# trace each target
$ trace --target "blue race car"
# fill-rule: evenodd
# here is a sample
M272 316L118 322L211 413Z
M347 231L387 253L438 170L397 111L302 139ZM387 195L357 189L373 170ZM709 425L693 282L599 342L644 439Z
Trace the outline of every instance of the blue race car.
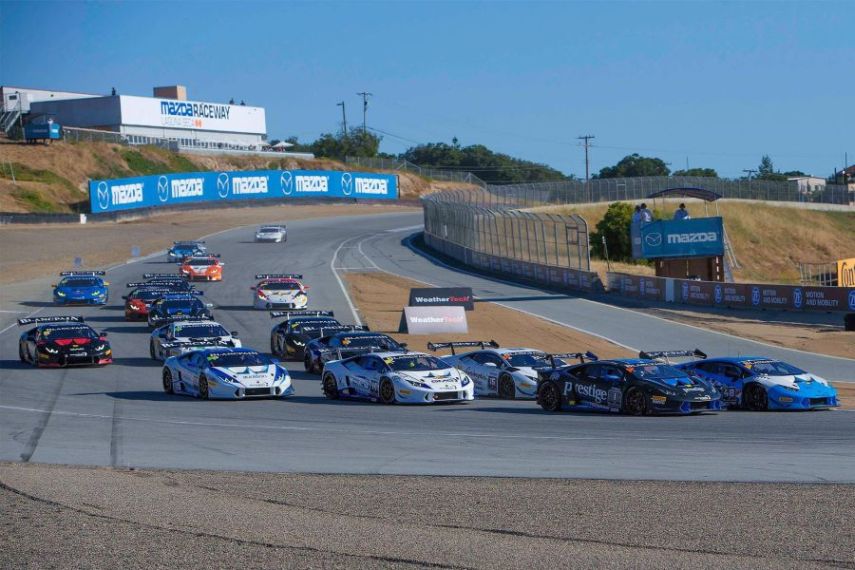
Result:
M254 350L242 348L219 348L202 349L167 358L164 364L162 375L163 389L167 394L180 393L204 399L242 399L254 397L275 397L280 398L293 395L294 391L288 371L277 361Z
M54 303L62 305L76 304L95 305L105 305L108 301L109 296L108 283L101 278L105 275L105 271L68 271L60 273L62 279L54 286L53 295Z
M204 241L177 241L172 244L174 245L167 251L168 260L171 262L181 262L187 257L199 255L204 255L208 252Z
M778 360L764 357L745 356L741 357L716 358L679 364L678 368L695 374L713 383L722 394L722 401L729 408L740 408L757 411L768 410L794 410L827 409L839 406L836 390L825 379Z
M148 310L147 321L150 328L155 328L176 320L184 320L188 318L207 319L213 320L213 315L209 309L212 305L201 301L198 296L203 292L196 292L192 293L167 293L153 302Z

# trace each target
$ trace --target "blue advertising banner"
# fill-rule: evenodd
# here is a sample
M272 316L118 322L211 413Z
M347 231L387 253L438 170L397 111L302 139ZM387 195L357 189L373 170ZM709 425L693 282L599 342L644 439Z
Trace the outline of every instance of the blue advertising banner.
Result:
M295 170L289 171L267 170L263 171L206 172L167 174L108 180L90 180L89 185L91 212L96 213L198 202L258 199L351 198L372 199L398 199L398 178L394 175L357 172Z
M644 258L675 258L724 255L723 225L721 217L710 217L685 220L665 220L655 221L641 226L641 253Z

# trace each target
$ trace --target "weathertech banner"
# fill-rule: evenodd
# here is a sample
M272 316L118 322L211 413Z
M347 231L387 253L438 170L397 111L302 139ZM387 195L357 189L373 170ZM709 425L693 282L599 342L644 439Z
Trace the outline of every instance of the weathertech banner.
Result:
M459 287L457 288L413 288L410 290L409 305L413 307L420 306L460 306L469 311L474 310L474 301L471 287Z
M407 334L468 333L468 324L463 306L429 306L425 307L404 307L404 321Z

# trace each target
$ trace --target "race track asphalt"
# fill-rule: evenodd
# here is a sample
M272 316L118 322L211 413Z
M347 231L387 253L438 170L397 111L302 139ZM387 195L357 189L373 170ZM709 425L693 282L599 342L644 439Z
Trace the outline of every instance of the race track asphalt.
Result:
M161 256L111 269L111 304L101 308L54 308L50 303L49 279L26 285L26 290L9 286L4 309L49 314L84 314L91 325L109 332L117 362L102 369L35 370L17 361L17 327L6 328L18 314L2 312L0 324L0 460L89 465L292 472L468 475L731 481L855 482L855 415L842 411L788 414L733 412L687 417L628 417L591 414L545 414L534 403L482 400L463 405L409 407L324 400L317 377L304 374L300 363L287 363L295 380L296 397L283 401L212 402L165 395L160 388L160 364L149 359L147 326L124 322L120 298L126 281L139 279L144 271L175 271ZM267 351L272 321L266 312L249 309L255 272L303 272L313 308L333 309L342 322L355 320L331 265L383 270L435 284L472 285L476 295L608 337L633 348L702 347L711 354L742 352L780 356L833 379L853 375L854 361L778 349L677 324L581 298L575 298L459 273L411 251L405 244L421 221L420 214L389 214L289 222L289 241L286 245L252 243L253 228L239 228L207 238L211 251L223 254L225 281L201 285L217 319L229 329L240 331L244 345Z

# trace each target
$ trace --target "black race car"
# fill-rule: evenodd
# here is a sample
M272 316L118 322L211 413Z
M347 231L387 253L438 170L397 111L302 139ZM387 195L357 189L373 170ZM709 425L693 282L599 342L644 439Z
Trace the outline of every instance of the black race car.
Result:
M641 352L638 359L622 359L602 360L540 371L536 398L539 405L545 410L553 412L563 410L595 410L638 415L668 413L687 414L721 410L721 394L709 383L699 377L687 373L672 366L666 359L674 357L703 356L699 351L664 351L660 352Z
M198 298L198 292L191 293L169 293L154 301L149 309L147 320L150 327L155 328L172 321L185 319L187 317L214 319L209 309L212 305L204 303Z
M306 344L304 359L305 369L311 373L321 373L325 362L332 360L338 360L372 352L406 352L406 344L399 343L387 335L356 328L359 330L348 330L317 338Z
M92 365L104 365L112 363L112 352L110 344L106 339L107 333L97 331L85 324L83 316L54 316L18 319L18 326L37 325L21 334L19 342L19 357L21 361L37 367L58 367Z
M167 294L177 292L174 290L157 286L145 286L136 288L127 295L122 297L125 302L124 310L126 321L134 321L147 320L149 310L153 302Z
M322 336L319 331L342 326L340 322L334 318L334 311L274 311L270 313L271 318L280 318L284 316L286 320L279 323L272 328L270 336L270 349L272 354L280 358L292 358L298 360L303 360L306 345L310 340Z

